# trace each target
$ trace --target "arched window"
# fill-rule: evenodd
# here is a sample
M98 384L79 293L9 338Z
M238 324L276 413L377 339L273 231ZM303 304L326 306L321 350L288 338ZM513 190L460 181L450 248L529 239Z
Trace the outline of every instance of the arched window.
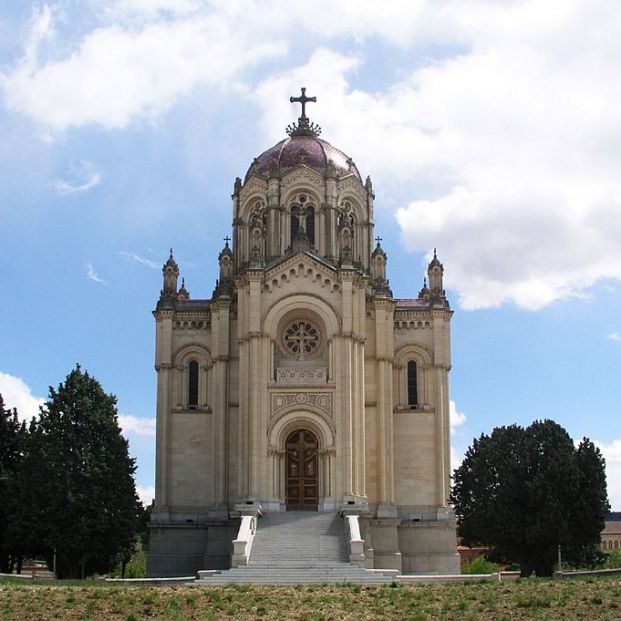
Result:
M198 406L199 380L199 365L197 361L191 360L188 366L188 407L195 410Z
M417 370L417 365L415 361L410 360L407 364L407 390L408 406L411 408L416 408L418 404Z

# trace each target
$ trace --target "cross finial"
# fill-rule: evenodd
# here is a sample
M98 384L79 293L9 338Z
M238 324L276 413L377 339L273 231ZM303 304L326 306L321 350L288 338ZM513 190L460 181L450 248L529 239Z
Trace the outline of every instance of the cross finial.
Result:
M225 238L223 238L223 241L225 241L225 245L228 249L229 246L229 242L231 241L231 238L229 236L225 236Z
M375 242L376 241L378 247L379 247L382 240L384 240L379 236L375 238Z
M290 96L290 103L301 103L302 107L302 113L300 118L306 119L305 107L307 102L316 102L317 100L316 96L311 97L307 97L305 93L306 93L306 88L301 86L301 97L296 97Z

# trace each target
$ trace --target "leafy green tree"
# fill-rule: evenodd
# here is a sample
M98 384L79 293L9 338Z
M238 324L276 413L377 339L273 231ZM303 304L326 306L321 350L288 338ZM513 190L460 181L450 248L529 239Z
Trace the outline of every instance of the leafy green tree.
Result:
M26 435L26 425L18 419L17 411L5 408L3 398L0 394L0 572L5 573L11 571L20 554L16 541L11 532L11 526L14 522L22 499L19 488L19 470L24 454L24 447Z
M522 577L534 573L539 576L551 576L560 544L565 561L578 564L593 556L604 525L604 518L608 508L604 460L598 449L586 438L575 448L571 438L561 426L549 420L535 422L526 429L516 425L494 429L490 436L482 435L467 451L461 466L455 471L452 495L461 535L466 545L484 545L494 547L494 557L519 563Z
M98 381L85 372L78 365L56 389L50 387L49 398L42 408L39 420L31 430L32 441L31 462L38 464L40 485L38 507L44 515L41 536L50 554L55 550L57 557L57 572L60 577L78 578L96 572L105 572L112 568L117 557L125 551L132 551L134 544L139 508L133 476L135 464L128 454L128 444L121 434L118 422L115 396L106 394Z

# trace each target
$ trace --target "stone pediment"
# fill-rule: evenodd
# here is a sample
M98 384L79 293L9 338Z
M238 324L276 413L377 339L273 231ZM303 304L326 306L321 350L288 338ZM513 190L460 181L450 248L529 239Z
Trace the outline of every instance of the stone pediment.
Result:
M301 164L292 169L284 174L282 178L282 184L286 187L300 181L312 184L319 187L325 187L325 180L320 174L305 164Z
M240 192L240 198L242 201L252 194L257 192L263 194L267 191L267 180L264 179L256 175L254 175L245 183Z
M326 262L321 258L306 251L300 251L292 255L284 258L276 263L266 268L264 276L265 288L271 291L273 287L278 287L282 284L289 282L293 278L302 277L309 278L314 282L318 283L323 287L327 286L331 289L339 288L337 271L335 267Z

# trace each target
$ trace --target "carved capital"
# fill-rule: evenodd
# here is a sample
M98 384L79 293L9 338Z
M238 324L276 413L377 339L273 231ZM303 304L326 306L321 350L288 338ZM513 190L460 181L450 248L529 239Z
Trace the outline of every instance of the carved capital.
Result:
M284 455L285 454L285 450L277 447L272 446L268 446L267 451L267 455L271 457L275 457L277 456Z

